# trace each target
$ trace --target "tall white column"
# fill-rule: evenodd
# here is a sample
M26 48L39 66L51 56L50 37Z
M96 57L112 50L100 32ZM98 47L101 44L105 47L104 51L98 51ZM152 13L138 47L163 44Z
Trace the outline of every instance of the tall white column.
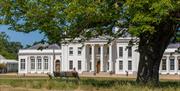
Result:
M50 65L51 68L50 73L53 73L53 67L56 65L53 65L54 60L53 57L53 55L50 60L52 61L50 61L51 63L51 67Z
M109 63L109 71L112 71L113 70L112 65L113 67L112 56L112 44L109 44L109 61L108 59Z
M37 73L37 58L36 55L34 61L35 59L35 73Z
M94 73L95 69L95 53L94 48L95 50L95 45L93 43L91 46L91 53L92 51L91 56L91 71L93 71Z
M100 45L100 71L103 72L104 70L104 45Z
M177 56L175 56L175 60L173 61L175 61L174 66L175 64L175 68L174 72L177 73L178 73L178 61Z
M170 61L168 60L170 60L169 56L167 56L166 65L167 68L166 71L168 74L170 69L170 63L169 65Z

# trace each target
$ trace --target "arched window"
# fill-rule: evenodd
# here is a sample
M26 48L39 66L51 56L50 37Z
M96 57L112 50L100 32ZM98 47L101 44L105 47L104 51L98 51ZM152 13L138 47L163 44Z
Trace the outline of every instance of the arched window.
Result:
M48 57L46 55L44 58L44 69L47 70L48 70Z
M42 69L42 59L39 55L37 58L37 69L40 69L38 70Z
M36 57L32 56L30 58L31 70L35 70L35 58Z

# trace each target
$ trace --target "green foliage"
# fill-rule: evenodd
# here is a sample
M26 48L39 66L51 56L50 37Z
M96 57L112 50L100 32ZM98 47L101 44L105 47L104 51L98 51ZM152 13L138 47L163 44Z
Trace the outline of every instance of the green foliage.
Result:
M90 39L88 38L104 35L108 35L114 38L121 36L125 32L129 32L135 36L139 36L140 34L148 31L152 34L159 29L156 27L162 22L167 21L167 18L172 19L176 18L170 12L175 12L180 10L180 0L125 0L127 1L121 0L60 0L62 1L56 0L37 0L39 1L31 0L0 0L0 17L1 15L0 22L3 24L8 24L12 26L11 29L22 32L29 32L33 31L38 30L45 33L48 38L50 42L54 42L58 43L66 38L74 38L78 37L84 39ZM129 28L129 31L124 31L126 30L120 28L118 32L112 32L113 27Z
M20 42L11 42L8 40L9 38L4 32L0 32L0 55L4 56L5 58L12 59L16 59L17 58L17 54L19 49L23 47L22 46Z

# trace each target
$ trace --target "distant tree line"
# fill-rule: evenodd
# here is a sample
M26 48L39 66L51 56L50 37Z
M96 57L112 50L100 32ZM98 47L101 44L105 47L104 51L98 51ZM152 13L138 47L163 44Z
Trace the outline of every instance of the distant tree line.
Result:
M17 57L18 50L23 47L21 43L19 42L14 42L9 40L9 36L4 32L0 32L0 55L1 55L8 59L16 59Z

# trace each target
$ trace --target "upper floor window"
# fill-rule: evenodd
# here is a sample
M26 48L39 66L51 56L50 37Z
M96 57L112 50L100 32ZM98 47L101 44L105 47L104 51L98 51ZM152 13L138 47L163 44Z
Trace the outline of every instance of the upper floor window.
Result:
M25 70L25 59L21 59L20 62L20 68L21 70Z
M166 59L162 59L162 70L166 70Z
M128 47L128 57L132 57L132 47Z
M31 70L35 70L35 57L31 56L33 57L30 57L31 66Z
M123 57L123 47L119 47L119 57Z
M81 55L82 51L82 47L78 47L78 55Z
M48 70L48 57L46 55L44 58L44 69L47 70Z
M69 47L69 55L73 55L73 47Z

